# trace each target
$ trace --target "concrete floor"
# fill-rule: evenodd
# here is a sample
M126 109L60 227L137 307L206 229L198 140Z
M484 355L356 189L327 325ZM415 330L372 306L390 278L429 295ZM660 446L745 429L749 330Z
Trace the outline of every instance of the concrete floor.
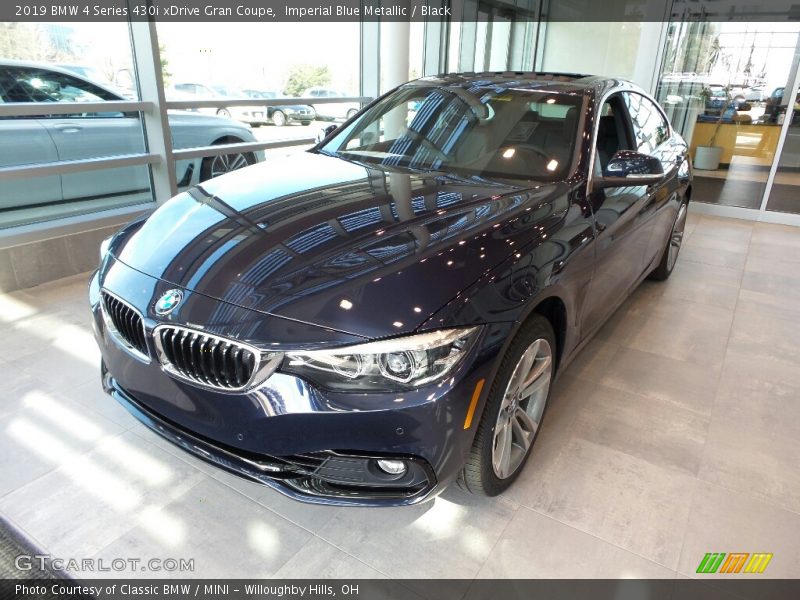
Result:
M690 214L686 240L676 272L666 284L645 282L561 377L534 453L518 481L503 498L473 498L453 488L432 503L399 509L352 509L305 505L202 464L152 435L100 391L97 354L85 301L85 275L0 297L0 396L0 512L47 551L61 558L195 558L195 577L261 577L470 578L481 577L692 577L705 552L772 552L774 556L763 577L800 576L800 255L800 229Z

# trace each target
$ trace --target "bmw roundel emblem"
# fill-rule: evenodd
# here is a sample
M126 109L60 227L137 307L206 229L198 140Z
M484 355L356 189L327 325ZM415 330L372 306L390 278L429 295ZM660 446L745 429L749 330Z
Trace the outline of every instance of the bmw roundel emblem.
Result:
M164 315L168 314L178 306L183 297L183 292L176 289L171 289L161 296L155 303L155 312L160 315Z

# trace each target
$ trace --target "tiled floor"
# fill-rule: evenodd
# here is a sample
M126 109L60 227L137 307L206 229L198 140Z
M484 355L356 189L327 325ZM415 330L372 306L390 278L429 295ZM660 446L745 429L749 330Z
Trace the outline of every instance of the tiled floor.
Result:
M434 502L406 509L351 509L304 505L204 465L152 435L99 390L98 360L85 303L85 275L0 297L0 381L0 512L48 551L60 557L149 558L195 558L196 576L353 577L655 577L692 576L705 552L773 552L766 576L800 576L800 229L690 214L685 246L675 274L666 284L645 282L562 376L535 452L518 482L503 498L481 499L450 489Z

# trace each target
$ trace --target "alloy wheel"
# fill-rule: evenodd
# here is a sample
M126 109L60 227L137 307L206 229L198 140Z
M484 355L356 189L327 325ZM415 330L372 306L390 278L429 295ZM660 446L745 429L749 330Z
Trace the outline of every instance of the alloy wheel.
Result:
M211 178L215 177L250 165L245 155L240 153L241 154L233 154L216 156L212 162L211 167Z
M523 462L539 428L547 401L553 369L553 359L551 346L546 339L539 338L530 345L521 356L514 370L504 393L494 430L492 450L492 464L495 475L501 479L506 479L514 474Z
M668 260L667 268L670 272L674 267L678 257L683 238L686 222L688 212L686 203L684 201L681 205L672 230L668 250Z

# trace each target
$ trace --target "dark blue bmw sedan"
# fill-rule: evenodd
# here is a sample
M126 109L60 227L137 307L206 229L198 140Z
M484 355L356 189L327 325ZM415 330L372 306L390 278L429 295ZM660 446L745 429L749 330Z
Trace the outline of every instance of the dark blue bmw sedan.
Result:
M691 190L691 168L686 146L653 99L629 82L588 76L550 73L488 73L435 76L403 85L371 104L307 152L268 161L200 184L129 225L103 244L101 265L89 286L96 336L103 355L103 387L147 426L199 458L308 502L368 505L412 504L432 497L453 480L470 492L496 496L515 481L530 454L542 424L553 379L644 277L668 278L678 257Z

